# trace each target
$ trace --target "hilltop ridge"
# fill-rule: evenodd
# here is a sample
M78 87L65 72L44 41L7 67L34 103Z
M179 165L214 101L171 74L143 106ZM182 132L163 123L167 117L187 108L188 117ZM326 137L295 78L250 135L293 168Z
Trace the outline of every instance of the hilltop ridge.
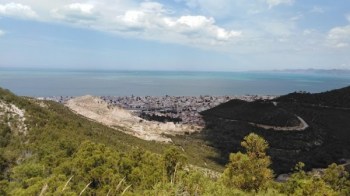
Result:
M280 102L297 103L305 105L307 104L309 105L313 105L317 107L331 107L339 109L344 108L349 108L350 110L350 86L349 86L347 87L346 87L329 91L318 93L296 92L281 96L275 99L275 101Z

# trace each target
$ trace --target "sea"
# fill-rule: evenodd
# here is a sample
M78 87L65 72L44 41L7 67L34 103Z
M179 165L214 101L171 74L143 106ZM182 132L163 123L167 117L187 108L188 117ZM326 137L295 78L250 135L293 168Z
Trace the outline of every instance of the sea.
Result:
M324 71L320 72L314 71L252 71L230 72L208 72L186 71L131 71L109 70L82 70L60 69L37 69L15 68L0 68L0 87L10 90L16 94L22 96L40 97L63 96L80 96L84 95L109 96L163 96L167 95L172 96L189 96L210 95L214 96L229 95L272 95L276 96L294 92L304 91L315 93L345 87L350 85L350 72L332 71Z

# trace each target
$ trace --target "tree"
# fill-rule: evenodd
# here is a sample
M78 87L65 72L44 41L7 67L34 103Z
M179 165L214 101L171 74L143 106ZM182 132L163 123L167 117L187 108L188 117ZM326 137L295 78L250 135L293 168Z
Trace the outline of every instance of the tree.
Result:
M286 182L281 187L281 192L288 195L304 196L325 195L325 196L332 195L340 195L335 191L326 183L322 179L322 178L317 175L310 173L306 173L303 169L305 165L304 163L300 162L298 163L297 163L295 167L295 171Z
M334 164L329 165L327 169L325 169L323 174L322 176L322 180L323 178L324 182L331 186L333 190L337 191L350 190L350 184L349 177L349 173L345 171L345 170L344 166L333 163ZM348 191L347 194L350 194L350 191Z
M247 136L244 139L241 143L241 146L245 148L248 156L254 159L267 158L266 153L266 151L268 148L269 147L267 141L265 140L261 137L256 134L252 133Z
M179 150L174 147L168 148L165 152L163 159L164 163L164 167L167 180L173 182L171 181L175 180L176 171L182 168L183 167L186 160L186 158Z
M268 143L261 137L256 134L252 133L245 137L241 144L246 150L246 154L239 152L230 154L230 161L225 170L222 179L224 183L228 186L234 186L243 190L248 191L254 191L258 192L259 190L266 189L268 184L272 181L273 176L273 172L269 167L271 163L270 157L266 155L266 151L268 148Z

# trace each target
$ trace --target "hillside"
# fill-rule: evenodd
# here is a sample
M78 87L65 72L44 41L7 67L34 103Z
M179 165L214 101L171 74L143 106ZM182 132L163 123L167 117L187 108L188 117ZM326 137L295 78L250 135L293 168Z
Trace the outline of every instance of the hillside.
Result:
M312 93L294 93L271 100L248 102L233 100L206 111L202 112L206 123L206 130L204 133L204 137L210 144L221 152L223 158L219 162L226 162L225 157L231 152L240 149L240 142L244 136L252 132L262 135L270 144L269 154L271 155L273 162L273 168L277 173L290 171L297 162L301 161L305 163L309 169L317 167L324 167L332 162L336 162L350 157L350 114L350 110L348 109L350 101L350 87L344 88L322 93L310 94Z
M68 108L60 104L50 101L42 101L26 97L19 97L6 90L0 89L0 195L257 195L297 195L311 187L316 187L309 194L327 193L330 195L347 194L350 186L349 177L343 166L333 165L324 170L325 175L319 178L317 173L305 173L301 168L283 184L273 182L273 172L269 167L271 163L270 158L265 152L269 144L262 138L254 133L244 137L242 144L246 153L231 153L230 160L223 173L213 171L213 168L221 168L214 164L214 160L219 158L215 152L196 134L184 136L170 136L174 144L168 144L142 140L125 133L128 128L114 124L112 128L101 124L74 113Z
M347 109L346 108L350 109L350 85L349 87L345 87L343 88L325 92L312 94L310 93L299 93L297 92L282 96L276 99L277 102L298 103L304 105L308 105L312 106L312 105L320 107L336 107L339 109L343 108Z
M275 106L273 102L269 101L260 100L252 102L249 102L241 100L232 100L216 107L202 112L203 115L211 115L211 114L215 115L219 118L223 118L229 120L234 120L238 121L251 123L268 125L282 127L282 126L289 127L298 126L299 122L298 118L294 114L287 111L282 108Z
M145 141L124 133L129 132L126 127L122 126L114 125L113 128L103 125L76 114L66 107L61 104L51 101L43 101L25 97L19 97L6 90L0 88L0 153L1 179L5 178L13 178L13 169L20 168L28 166L30 170L34 167L45 168L45 177L49 177L53 169L63 164L75 154L83 143L90 142L103 145L121 153L128 153L133 152L138 149L158 154L162 154L165 150L171 146L178 146L177 149L183 149L184 153L188 158L189 163L200 166L204 166L214 169L222 170L222 167L206 157L217 156L211 147L204 147L200 148L201 144L198 142L191 142L191 146L187 141L181 141L182 148L175 142L171 144L158 143L153 141ZM70 176L67 176L64 181L68 180ZM37 179L39 184L43 183Z

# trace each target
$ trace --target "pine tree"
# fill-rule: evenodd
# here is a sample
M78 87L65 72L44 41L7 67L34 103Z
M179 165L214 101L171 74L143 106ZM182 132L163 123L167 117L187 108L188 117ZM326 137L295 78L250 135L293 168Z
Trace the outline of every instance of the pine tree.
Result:
M233 186L246 191L256 191L263 190L267 188L268 183L272 180L273 176L273 172L269 167L271 163L270 157L266 155L266 151L268 148L268 143L261 137L253 133L246 136L241 144L246 150L246 154L239 152L230 154L230 161L226 167L222 179L224 183L228 186Z

